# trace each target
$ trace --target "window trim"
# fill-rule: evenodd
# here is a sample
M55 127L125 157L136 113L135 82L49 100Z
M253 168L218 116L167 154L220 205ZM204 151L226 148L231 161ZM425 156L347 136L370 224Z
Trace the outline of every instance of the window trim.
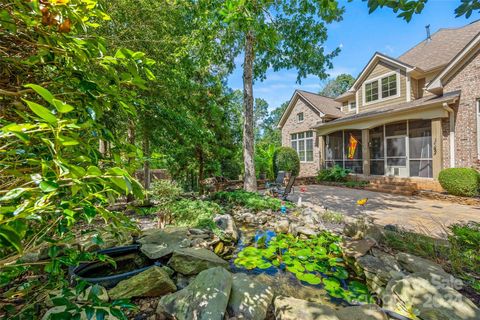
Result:
M365 106L374 104L400 97L401 95L400 69L395 70L370 79L366 80L362 85L362 106ZM389 96L384 98L382 95L383 91L382 89L381 80L395 74L396 76L396 85L397 91L396 95ZM366 103L366 85L377 81L378 91L378 99Z
M315 155L314 157L315 151L315 137L313 129L308 131L303 131L304 132L291 133L290 136L290 147L291 147L296 151L301 163L314 163L315 161ZM312 159L311 161L307 161L307 140L311 140L312 142ZM299 149L300 141L304 141L304 146L303 150L304 154L304 159L302 162L302 160L299 153ZM308 132L312 133L311 137L307 137ZM299 134L303 134L303 138L298 138ZM292 143L295 142L296 148L293 148ZM295 135L295 139L291 136Z
M298 114L297 112L297 121L298 123L302 123L304 120L304 114L303 112L299 112ZM302 116L302 120L300 120L300 115Z

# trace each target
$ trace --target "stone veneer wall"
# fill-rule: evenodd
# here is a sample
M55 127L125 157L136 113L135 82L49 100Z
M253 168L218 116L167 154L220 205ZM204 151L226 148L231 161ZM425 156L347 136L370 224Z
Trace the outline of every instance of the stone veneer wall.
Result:
M319 149L316 131L311 129L311 127L321 121L321 117L315 110L310 107L300 98L293 107L281 131L282 141L282 146L291 147L291 134L312 130L313 134L314 141L313 158L313 162L301 162L300 167L300 172L299 176L302 177L315 176L318 172L320 163L319 156ZM304 112L304 122L297 122L297 113Z
M475 56L469 60L444 87L444 93L457 90L461 90L461 96L457 108L455 126L455 163L456 167L474 167L479 168L478 154L477 149L477 132L480 128L477 128L476 100L480 98L480 51ZM449 161L448 156L444 156L444 163L445 167L449 167ZM445 144L447 148L445 154L448 154L448 142ZM444 138L448 139L448 134Z

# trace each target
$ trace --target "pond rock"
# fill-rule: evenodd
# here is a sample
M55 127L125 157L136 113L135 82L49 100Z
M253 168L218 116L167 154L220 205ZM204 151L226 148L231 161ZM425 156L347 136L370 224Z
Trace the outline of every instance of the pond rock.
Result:
M399 252L395 256L397 260L401 265L404 268L410 272L421 272L428 271L433 272L439 274L444 274L445 272L441 266L429 260L407 253L403 252Z
M230 215L226 214L222 215L218 215L213 218L213 220L217 226L218 228L222 230L224 235L227 239L232 241L234 242L238 241L238 232L237 228L233 219Z
M237 319L258 320L262 320L266 318L267 311L273 299L273 292L271 287L263 284L242 273L232 275L233 281L232 288L228 305L228 310L229 314Z
M440 275L428 271L424 272L411 274L401 279L392 279L388 284L382 299L384 304L384 308L408 316L408 311L412 310L422 319L447 320L469 320L480 319L480 310L474 304L474 303L462 295L452 287L445 285Z
M289 226L290 224L288 220L286 219L281 219L283 220L278 220L275 225L275 232L280 233L288 233L289 231Z
M160 315L165 314L172 316L179 320L223 320L229 299L232 283L232 275L222 267L216 267L203 271L185 288L177 292L162 297L159 302L156 312Z
M328 306L295 298L282 296L277 296L274 301L275 317L276 320L300 320L298 319L307 320L340 320L334 309Z
M342 243L342 247L344 255L348 258L352 258L356 259L361 257L368 253L372 247L375 246L376 242L375 240L371 239L351 240L347 240L347 239Z
M370 289L378 294L383 294L384 288L390 280L402 277L403 273L396 270L380 259L374 256L370 255L366 255L357 259L356 262L357 269L362 270L366 278L368 285Z
M115 287L108 291L108 293L111 299L123 299L135 297L152 297L165 295L165 294L176 291L176 287L166 271L159 267L154 266L142 272L127 279L120 281Z
M209 250L200 248L187 248L185 249L179 249L174 252L168 263L169 266L176 271L184 275L193 275L199 273L204 270L215 267L219 266L228 267L228 262L220 258L216 254Z
M366 305L356 306L344 308L337 311L337 315L340 320L388 320L387 315L382 311L380 307L374 304L368 304Z
M141 250L148 258L156 260L170 254L176 249L189 247L192 244L188 237L188 230L185 228L167 228L163 229L153 229L145 231L143 236L138 241L141 245Z

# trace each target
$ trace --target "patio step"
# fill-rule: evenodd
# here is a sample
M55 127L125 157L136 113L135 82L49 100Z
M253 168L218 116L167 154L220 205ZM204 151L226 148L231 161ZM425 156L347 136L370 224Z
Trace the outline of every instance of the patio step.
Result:
M400 184L374 183L371 182L368 186L365 187L365 189L371 191L382 192L401 195L410 196L411 196L415 193L415 189L413 186L406 184Z
M415 190L412 189L408 187L407 188L403 188L398 186L386 185L369 185L365 187L365 190L378 192L382 192L401 195L404 196L411 196L415 194Z

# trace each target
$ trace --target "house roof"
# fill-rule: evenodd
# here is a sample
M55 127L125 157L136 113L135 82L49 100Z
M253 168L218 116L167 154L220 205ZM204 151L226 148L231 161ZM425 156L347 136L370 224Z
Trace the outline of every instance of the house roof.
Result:
M426 89L431 92L438 94L442 94L444 84L448 82L452 75L456 72L474 55L480 50L480 33L478 33L476 37L475 37L463 48L437 76L429 83Z
M381 115L387 115L394 113L403 111L407 111L411 109L415 109L419 107L424 107L451 101L456 100L460 95L460 91L454 91L445 94L441 96L428 96L412 101L404 103L392 105L386 107L347 116L327 122L323 123L319 123L312 128L328 127L333 126L347 122L374 117Z
M331 98L320 95L302 90L295 90L289 104L286 109L282 115L278 124L279 127L283 126L288 116L293 108L295 103L298 98L302 99L314 109L320 113L324 115L332 118L336 118L343 117L344 113L340 111L341 104L335 101Z
M465 26L458 28L444 28L440 29L431 36L431 40L426 39L421 42L403 54L397 59L403 62L419 68L425 71L432 70L446 65L478 34L480 33L480 19Z

